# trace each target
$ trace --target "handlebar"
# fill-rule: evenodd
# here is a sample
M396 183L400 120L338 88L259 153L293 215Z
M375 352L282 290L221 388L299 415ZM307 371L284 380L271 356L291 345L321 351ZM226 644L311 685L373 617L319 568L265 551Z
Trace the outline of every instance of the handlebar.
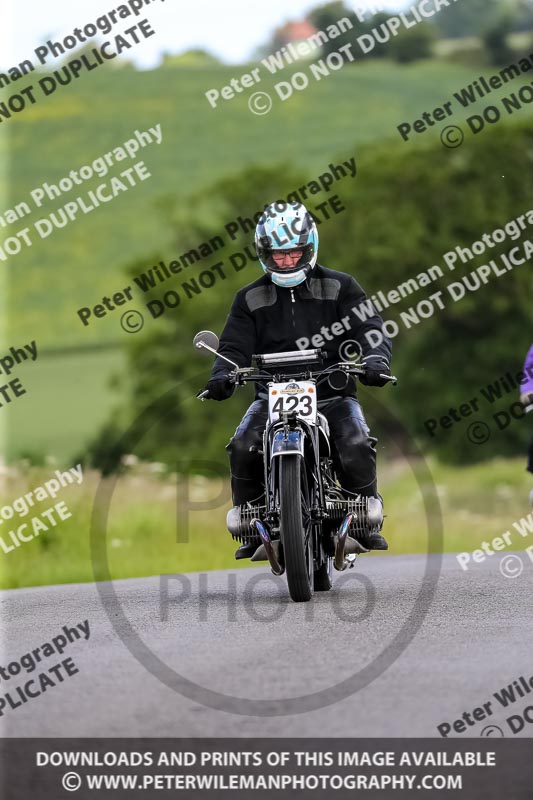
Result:
M366 372L365 367L355 365L350 362L340 362L323 370L318 371L308 370L287 376L282 376L287 380L291 380L316 379L317 386L328 378L329 374L336 371L342 371L348 374L365 376ZM227 378L237 385L244 385L249 382L262 382L276 380L276 375L271 373L266 373L252 367L234 369ZM397 379L394 375L379 374L380 379L389 382L393 385L397 385ZM196 398L202 401L210 398L208 389L206 389L197 394Z
M318 385L329 377L332 372L338 371L342 371L348 374L365 376L367 371L364 365L360 366L349 362L338 362L338 363L326 368L322 370L306 370L298 372L288 372L279 378L280 382L284 380L298 380L315 379ZM238 385L242 385L248 382L256 382L278 380L277 374L273 371L268 373L262 372L253 368L240 368L230 373L230 378ZM397 377L389 374L379 373L381 379L396 385L397 381Z
M389 382L394 386L398 385L397 384L397 379L395 376L383 374L379 374L379 378L388 382Z

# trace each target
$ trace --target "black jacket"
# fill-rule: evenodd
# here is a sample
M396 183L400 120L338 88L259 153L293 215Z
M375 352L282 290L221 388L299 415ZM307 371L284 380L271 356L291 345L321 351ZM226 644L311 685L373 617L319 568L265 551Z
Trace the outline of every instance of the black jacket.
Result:
M330 366L344 358L338 354L341 344L350 340L359 342L364 356L380 356L390 365L391 341L381 333L383 320L368 300L362 288L352 276L316 265L307 277L306 281L292 289L276 286L267 275L244 287L236 295L220 339L219 351L241 367L250 366L253 354L280 352L318 347L327 352L323 366ZM355 380L351 379L343 391L335 391L325 382L318 388L318 400L336 396L356 396ZM232 369L228 363L217 357L211 377L218 378ZM374 347L365 336L370 331L379 331L381 342ZM265 389L256 383L256 397L265 395ZM353 310L358 307L363 319L367 311L368 317L363 322ZM354 352L357 345L348 345L349 351ZM314 339L318 334L324 342ZM307 346L302 339L309 340Z

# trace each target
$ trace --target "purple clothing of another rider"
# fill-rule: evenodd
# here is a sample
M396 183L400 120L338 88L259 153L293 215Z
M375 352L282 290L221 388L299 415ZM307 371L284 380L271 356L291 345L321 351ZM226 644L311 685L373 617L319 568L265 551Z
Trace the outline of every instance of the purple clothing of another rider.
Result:
M526 379L525 383L522 384L520 390L522 395L526 395L533 392L533 344L529 350L526 359L523 372L524 371Z
M527 355L524 367L525 380L520 389L522 402L527 406L529 402L528 394L533 397L533 346L532 344ZM533 473L533 439L532 437L528 451L528 463L526 469L531 473ZM533 505L533 491L530 496Z

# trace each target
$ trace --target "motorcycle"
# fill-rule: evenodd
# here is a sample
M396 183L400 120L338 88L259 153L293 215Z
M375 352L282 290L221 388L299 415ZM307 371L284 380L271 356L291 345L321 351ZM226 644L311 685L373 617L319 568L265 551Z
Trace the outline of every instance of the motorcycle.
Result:
M332 585L333 568L340 572L353 567L357 556L368 551L359 541L372 532L380 530L383 518L379 499L349 494L342 490L334 472L327 419L318 409L317 388L325 379L334 390L343 390L351 375L365 375L364 364L352 362L340 362L325 369L320 368L324 353L319 349L253 355L253 366L242 368L218 352L219 339L212 331L201 331L194 337L193 345L200 351L218 356L231 365L230 379L238 386L260 382L268 386L268 418L263 437L262 450L255 451L263 457L265 497L262 503L248 503L228 513L227 526L234 539L244 544L258 545L251 561L268 561L274 575L286 575L290 597L296 602L310 601L313 591L328 591ZM210 399L206 390L197 394L198 400ZM393 376L380 376L395 385L398 380Z

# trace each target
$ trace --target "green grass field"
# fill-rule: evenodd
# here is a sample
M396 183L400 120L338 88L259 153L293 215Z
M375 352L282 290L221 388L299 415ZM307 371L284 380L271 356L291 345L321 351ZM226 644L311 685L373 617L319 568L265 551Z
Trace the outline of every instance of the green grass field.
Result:
M512 524L531 513L527 497L532 484L521 459L492 461L476 467L454 469L429 462L434 488L428 483L419 486L411 469L400 459L389 465L383 461L380 471L380 488L384 497L387 516L385 530L393 554L437 551L435 538L430 544L422 498L437 493L442 513L445 552L469 551L513 528ZM140 465L119 480L112 496L107 527L99 523L95 525L96 541L105 543L111 574L114 579L248 566L232 559L235 545L224 527L229 501L210 511L191 511L187 542L177 544L177 492L175 479L158 477L157 465ZM94 500L99 478L96 473L89 473L81 486L66 486L56 499L65 501L73 517L8 554L0 552L0 579L2 588L89 581L105 577L100 564L91 562L89 533ZM3 476L2 496L9 502L53 476L54 466L27 470L11 469ZM199 477L191 479L188 496L196 503L205 502L222 494L220 485ZM533 543L533 535L523 539L515 531L512 549L523 549ZM10 525L4 521L0 533L6 540ZM52 505L45 501L36 509L41 511ZM439 518L437 513L431 526L433 531ZM185 538L182 523L179 529L181 539Z
M26 363L16 373L23 384L27 394L14 403L10 410L10 430L8 453L9 459L28 458L41 464L46 456L52 456L66 464L79 455L94 436L99 427L105 423L117 397L112 388L112 376L124 376L124 353L120 348L100 351L54 355L45 354L33 363Z

